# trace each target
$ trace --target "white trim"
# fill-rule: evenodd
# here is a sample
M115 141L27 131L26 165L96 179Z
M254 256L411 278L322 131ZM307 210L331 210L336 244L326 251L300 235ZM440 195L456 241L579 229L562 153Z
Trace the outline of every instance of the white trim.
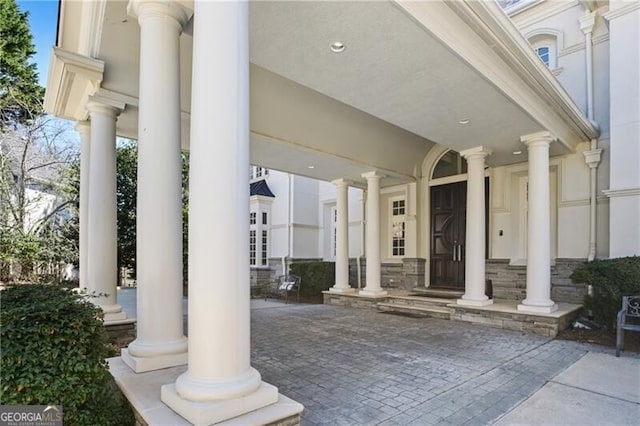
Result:
M630 2L624 6L611 11L605 12L607 13L602 14L603 18L609 21L618 18L634 11L640 9L640 2Z
M624 188L620 189L615 189L603 190L602 192L605 196L609 198L616 197L621 197L640 196L640 188Z

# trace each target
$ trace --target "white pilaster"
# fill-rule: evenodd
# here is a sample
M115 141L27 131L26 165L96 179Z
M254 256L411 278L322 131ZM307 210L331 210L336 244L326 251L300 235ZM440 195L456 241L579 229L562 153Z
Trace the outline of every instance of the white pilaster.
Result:
M191 127L189 239L189 333L188 370L171 385L164 385L161 390L161 400L183 417L195 424L209 424L219 422L276 403L278 398L277 388L262 382L259 372L250 366L250 316L248 230L249 200L249 54L249 27L248 4L244 2L198 2L194 2L194 16Z
M608 22L609 34L610 140L609 151L609 188L603 192L609 199L609 258L640 255L640 166L640 105L640 48L640 1L609 0L609 10L603 15Z
M81 143L80 152L80 189L79 196L80 200L79 213L79 285L80 289L86 289L88 285L88 217L89 195L90 146L91 129L89 121L77 122L76 129L80 136Z
M349 286L349 255L348 224L348 193L349 183L343 179L339 179L332 182L336 187L336 210L337 214L336 225L336 250L335 273L335 285L329 289L330 292L339 293L350 293L356 290Z
M129 14L137 17L140 27L140 66L138 132L137 226L137 337L122 353L123 360L136 372L143 372L187 363L187 340L183 333L182 294L182 201L180 83L180 35L190 13L176 3L147 0L131 0L128 7Z
M456 302L461 305L484 306L494 303L485 295L485 266L486 244L485 213L485 157L491 154L491 151L482 147L478 147L459 152L467 160L468 170L466 219L465 264L465 294Z
M548 313L557 310L557 305L551 300L550 259L550 202L549 179L549 146L556 139L548 132L544 131L521 137L521 141L528 147L528 223L526 297L518 306L518 310L534 312L544 312Z
M366 173L362 175L367 181L366 226L366 285L364 289L359 292L360 295L370 297L385 297L388 293L382 289L380 279L380 180L384 176L375 171Z
M116 183L116 119L124 108L124 105L99 96L91 96L87 105L91 120L91 140L89 177L88 236L87 244L88 262L87 291L98 295L93 301L103 309L105 323L126 319L126 314L117 303L117 254Z

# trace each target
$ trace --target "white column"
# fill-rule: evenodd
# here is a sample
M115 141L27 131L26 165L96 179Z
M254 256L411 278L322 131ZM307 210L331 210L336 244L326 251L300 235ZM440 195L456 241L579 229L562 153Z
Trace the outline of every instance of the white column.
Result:
M140 25L140 62L138 138L137 219L137 337L122 353L123 360L136 372L149 371L187 363L187 340L183 334L182 289L182 199L180 79L180 33L189 16L187 11L176 3L145 0L134 0L129 2L128 13L137 17Z
M80 200L79 213L79 285L80 289L86 289L88 285L88 217L89 195L90 147L90 137L91 129L89 121L77 122L76 129L80 136L81 143L80 154L80 187L79 196Z
M117 244L116 199L116 119L125 106L97 96L91 96L87 105L91 119L91 135L88 220L88 262L87 291L100 295L92 300L103 309L105 323L126 319L126 314L117 303Z
M518 306L518 310L524 311L549 313L557 310L557 305L551 300L550 259L550 202L549 179L549 146L555 139L550 133L545 131L521 137L521 141L526 144L528 151L528 225L527 232L528 236L527 255L526 298Z
M485 196L485 157L491 154L491 151L482 147L478 147L459 152L467 161L468 169L467 192L466 224L465 259L465 294L456 302L461 305L484 306L494 303L485 295L485 257L486 253Z
M262 382L259 372L250 366L250 318L248 225L249 205L249 62L249 19L247 2L217 2L195 1L194 7L193 59L191 121L189 244L189 331L188 370L177 378L176 384L162 386L161 400L183 417L195 424L211 424L243 414L277 402L278 394L277 388Z
M332 182L336 187L336 210L337 214L336 227L336 251L335 274L335 285L329 289L330 292L339 293L350 293L355 290L349 286L349 266L348 215L348 182L343 179L339 179Z
M380 280L380 180L384 176L375 171L366 173L362 175L367 181L366 226L366 287L358 293L362 296L371 297L385 297L387 292L382 290Z

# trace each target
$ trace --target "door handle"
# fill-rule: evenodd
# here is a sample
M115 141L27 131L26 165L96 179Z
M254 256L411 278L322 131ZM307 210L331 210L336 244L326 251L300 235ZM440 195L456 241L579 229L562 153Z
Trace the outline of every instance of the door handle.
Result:
M458 257L458 261L461 261L462 259L462 244L458 244L458 247L457 247L459 251L458 254L457 259Z
M453 257L452 259L454 262L458 260L456 259L457 253L457 242L454 241L453 248Z

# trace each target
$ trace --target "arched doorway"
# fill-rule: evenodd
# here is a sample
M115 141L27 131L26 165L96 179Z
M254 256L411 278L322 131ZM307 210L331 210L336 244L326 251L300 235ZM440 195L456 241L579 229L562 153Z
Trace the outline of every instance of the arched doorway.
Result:
M467 161L454 151L446 151L434 166L430 181L430 272L430 287L447 289L464 290L465 286L465 260L467 181ZM488 178L485 187L486 206L488 206Z

